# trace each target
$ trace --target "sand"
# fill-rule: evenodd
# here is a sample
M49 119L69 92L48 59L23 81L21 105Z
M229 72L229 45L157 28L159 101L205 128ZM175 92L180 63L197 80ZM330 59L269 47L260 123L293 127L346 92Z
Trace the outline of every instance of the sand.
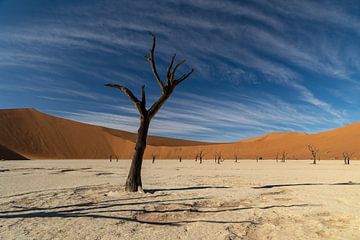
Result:
M84 161L65 160L49 161L0 161L0 240L23 239L360 239L360 162L353 161L348 167L341 161L322 161L317 165L310 164L311 161L288 161L284 164L273 161L247 161L243 160L238 163L228 160L219 165L209 160L200 165L193 161L184 161L180 163L176 161L159 160L153 164L149 161L145 161L143 171L143 182L146 193L124 193L121 186L125 181L130 161L111 162L104 160L90 160Z

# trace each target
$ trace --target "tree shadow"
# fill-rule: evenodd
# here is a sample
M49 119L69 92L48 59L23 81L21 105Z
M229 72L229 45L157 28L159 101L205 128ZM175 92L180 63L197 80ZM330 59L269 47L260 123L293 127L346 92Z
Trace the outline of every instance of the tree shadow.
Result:
M281 184L267 185L255 187L251 187L254 189L263 189L274 188L289 187L306 186L317 186L324 185L328 186L341 185L360 185L360 183L348 182L341 182L339 183L303 183L285 184Z
M148 196L146 197L126 198L120 199L108 200L95 203L93 202L89 202L77 204L66 205L62 205L54 207L38 208L37 207L33 208L28 208L20 206L13 206L20 210L0 211L0 214L3 214L14 213L32 211L46 211L67 208L71 208L67 210L62 210L58 212L70 212L83 211L87 211L95 209L100 209L117 207L130 206L146 204L165 203L177 201L198 200L202 200L206 199L202 197L190 198L174 199L164 200L146 201L136 202L114 203L115 202L121 201L136 200L155 197L155 198L160 196ZM166 196L165 194L161 196ZM0 219L2 216L0 215Z
M140 219L137 217L146 214L166 214L180 212L186 212L203 214L208 213L216 213L234 211L240 211L252 209L261 209L284 208L302 207L313 206L308 204L277 205L273 205L260 207L255 206L251 207L226 208L218 209L203 209L178 207L174 209L163 209L147 210L143 208L147 205L156 204L160 204L159 207L184 201L193 200L203 200L207 198L197 197L199 198L191 198L169 199L149 201L133 202L135 201L127 202L113 203L116 201L124 201L119 199L108 201L104 201L96 203L92 202L83 203L79 204L67 205L45 208L27 208L19 206L15 207L20 209L18 210L0 211L0 219L13 219L20 218L24 219L39 218L84 218L109 219L118 220L124 222L135 222L143 224L159 225L176 226L187 223L203 222L210 223L246 223L257 224L252 221L233 221L211 220L204 219L169 221L149 221ZM111 215L111 214L122 212L132 215L131 217L125 216ZM135 208L117 209L111 209L115 207L127 207L130 206L137 206L141 208L137 209ZM133 198L128 200L133 200Z
M145 189L144 191L147 193L151 193L167 191L179 191L194 190L211 189L225 189L230 188L232 187L220 186L196 186L194 187L189 187L175 188L171 188L153 189Z

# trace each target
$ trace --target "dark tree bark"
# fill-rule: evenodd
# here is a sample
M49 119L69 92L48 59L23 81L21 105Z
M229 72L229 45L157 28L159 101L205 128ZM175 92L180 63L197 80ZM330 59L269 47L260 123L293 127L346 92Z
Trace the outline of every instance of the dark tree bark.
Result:
M145 86L141 86L141 93L142 97L140 101L129 89L124 86L116 84L107 84L104 86L115 88L123 92L134 104L140 115L140 125L138 131L137 140L127 180L125 186L125 191L132 192L142 191L141 171L144 153L146 148L146 142L150 123L152 119L170 96L176 87L193 73L193 69L177 78L176 77L176 71L187 61L183 60L174 65L176 55L173 56L167 70L165 82L161 79L157 71L154 54L156 43L156 38L154 34L152 34L152 45L149 56L145 56L145 58L150 64L154 77L161 89L162 93L158 100L154 102L148 110L146 106Z

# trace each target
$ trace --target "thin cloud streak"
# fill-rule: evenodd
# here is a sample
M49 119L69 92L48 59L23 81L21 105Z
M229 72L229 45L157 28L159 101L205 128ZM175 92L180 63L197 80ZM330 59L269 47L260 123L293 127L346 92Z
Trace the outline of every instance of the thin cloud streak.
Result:
M152 126L155 134L167 134L198 139L212 134L225 135L233 140L271 131L303 131L312 132L344 125L349 122L341 104L333 103L332 84L348 84L348 88L359 88L358 74L360 70L360 61L356 55L360 48L357 43L346 41L347 30L359 34L360 20L344 8L338 8L336 3L321 3L306 1L291 1L291 4L282 1L241 3L229 1L214 2L209 0L189 1L171 1L161 4L149 4L144 1L121 3L109 0L85 5L77 3L49 10L52 17L37 17L22 24L0 26L5 37L0 40L0 71L6 72L2 86L9 86L14 80L23 89L35 94L45 92L42 99L51 102L52 111L57 111L56 101L70 98L77 102L100 102L102 107L90 110L83 105L61 113L88 123L99 112L93 123L136 131L137 122L136 114L125 101L125 97L101 89L104 83L114 81L126 84L137 92L141 84L146 84L150 100L154 99L158 90L147 64L142 58L149 46L148 31L155 31L160 38L156 58L162 73L172 53L181 53L196 70L192 80L197 89L204 85L204 92L185 94L191 87L184 86L161 112ZM219 91L214 96L242 91L247 94L229 99L224 96L209 98L209 89L218 87ZM105 111L111 109L106 103L122 104L114 111L119 114L119 119ZM24 80L14 74L18 69L25 71L30 80ZM337 89L338 99L345 99L341 91ZM327 91L317 94L322 84ZM38 81L32 86L35 79L50 81ZM334 37L329 36L328 32L334 32ZM79 83L75 88L71 81ZM356 105L356 101L351 101L351 105ZM126 114L130 114L132 118L126 118ZM139 12L143 13L141 17L137 17ZM227 90L234 88L238 91Z

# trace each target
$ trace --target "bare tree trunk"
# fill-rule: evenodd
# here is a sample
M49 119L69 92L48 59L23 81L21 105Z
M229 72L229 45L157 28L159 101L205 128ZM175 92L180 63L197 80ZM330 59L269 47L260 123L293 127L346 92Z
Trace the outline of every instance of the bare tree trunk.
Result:
M137 141L135 147L135 152L132 161L128 177L125 186L125 191L131 192L142 191L141 170L143 158L146 146L146 140L150 123L150 121L160 109L178 85L184 81L193 73L194 69L192 69L176 78L177 71L186 61L185 59L179 62L174 66L176 55L174 54L167 69L166 76L166 81L163 81L159 76L155 62L155 56L154 56L156 41L155 35L152 34L153 43L149 55L145 56L145 59L150 63L151 69L156 81L161 89L161 96L153 103L149 109L146 106L146 101L145 86L141 86L141 100L136 97L130 89L122 85L110 83L104 86L115 88L124 93L133 103L140 115L140 126L138 132Z
M135 151L133 156L132 161L127 180L125 186L125 191L132 192L137 192L138 190L142 191L141 171L144 152L145 152L147 136L150 122L150 118L149 120L148 117L142 117L138 131L137 142L136 141Z

